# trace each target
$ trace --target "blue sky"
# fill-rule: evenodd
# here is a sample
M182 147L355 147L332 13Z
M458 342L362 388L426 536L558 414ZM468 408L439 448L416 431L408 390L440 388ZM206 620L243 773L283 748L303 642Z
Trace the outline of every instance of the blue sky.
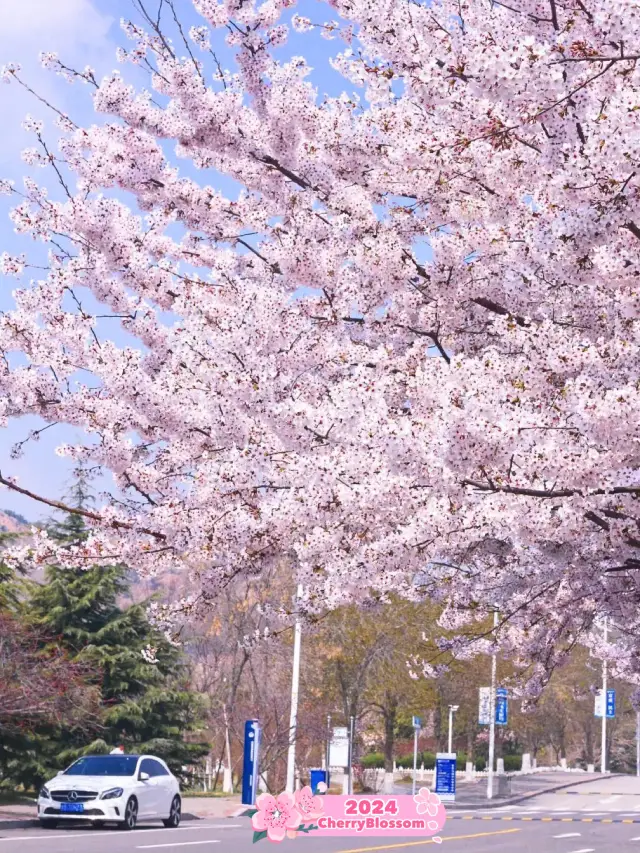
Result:
M21 75L37 92L82 125L103 120L93 113L88 88L78 84L71 85L41 68L38 58L40 51L54 51L68 66L81 68L88 64L96 69L98 78L116 67L140 88L147 84L147 75L139 69L116 63L115 48L129 45L120 28L120 17L141 21L130 0L21 0L4 5L0 33L0 67L8 62L18 62L22 67ZM0 431L0 469L5 476L16 476L21 486L51 498L59 498L69 486L71 471L67 462L55 455L55 447L60 443L82 440L81 431L62 426L52 427L17 460L10 459L11 447L43 424L36 416L12 420L7 428ZM42 170L29 168L21 160L20 151L34 144L33 136L21 128L21 123L27 113L45 121L45 135L53 145L59 134L50 111L17 85L0 85L0 109L4 132L0 137L0 177L13 179L19 189L24 175L31 174L55 190L55 184ZM350 85L328 65L328 57L344 49L344 41L326 41L315 34L299 34L292 31L287 45L278 52L282 59L302 54L314 69L311 79L318 88L318 95L338 95ZM27 253L32 263L42 262L46 252L43 247L15 234L8 216L13 201L3 195L0 199L0 252ZM0 507L15 510L32 521L49 516L48 509L23 496L4 490L0 494ZM290 12L305 15L317 23L336 17L331 7L316 0L304 0ZM239 187L225 177L193 171L192 176L216 186L228 194L235 194ZM190 26L204 24L188 0L176 0L176 6L187 31ZM10 309L14 303L11 294L18 281L0 276L0 310ZM100 330L101 337L110 337L119 344L130 343L113 320ZM219 42L216 51L225 67L233 68L233 53ZM110 488L109 475L96 483L97 488ZM189 175L188 163L178 160L181 171ZM144 0L149 9L156 7L156 0Z
M79 69L91 64L99 78L115 68L139 89L148 85L147 71L116 62L116 46L131 46L120 29L121 17L142 21L131 0L13 0L3 12L0 33L0 65L17 61L22 67L21 76L35 91L84 127L106 119L93 113L89 88L81 84L70 84L40 67L39 51L54 51L66 65ZM37 443L30 442L24 455L16 460L10 458L12 446L44 423L34 416L14 420L0 432L0 469L5 476L16 476L20 485L48 498L61 498L70 485L71 471L68 463L55 454L56 445L82 441L82 431L59 425L46 431ZM20 127L26 113L45 121L45 136L54 151L59 133L53 122L55 115L16 84L0 85L0 109L4 132L0 137L0 178L11 178L19 189L24 175L29 174L49 187L54 198L57 184L45 171L28 167L22 161L20 151L35 144L33 136ZM329 58L347 48L342 39L326 40L316 32L301 34L291 30L288 43L275 54L284 61L295 55L304 55L312 71L309 79L318 89L318 98L352 92L352 85L330 67ZM14 201L0 195L0 252L27 253L31 263L44 263L47 249L15 234L8 215ZM47 507L5 489L0 494L0 507L16 510L32 521L50 516ZM175 160L182 173L234 196L241 187L226 177L210 171L198 172L184 160ZM320 0L303 0L286 15L301 14L320 24L335 18L335 10ZM97 330L101 339L110 338L120 345L136 345L112 320L104 320ZM174 0L186 32L193 25L204 24L189 0ZM15 278L3 278L0 273L0 311L13 307L12 291L18 286ZM224 68L234 69L233 51L224 44L224 32L216 34L214 48ZM110 475L95 483L97 489L111 489ZM89 311L96 304L90 294L80 294ZM430 252L425 245L416 250L419 258L424 261ZM149 10L157 8L157 0L143 0ZM170 158L173 145L169 141L163 147ZM180 42L175 42L178 55L186 52ZM130 205L132 200L121 193L119 197Z

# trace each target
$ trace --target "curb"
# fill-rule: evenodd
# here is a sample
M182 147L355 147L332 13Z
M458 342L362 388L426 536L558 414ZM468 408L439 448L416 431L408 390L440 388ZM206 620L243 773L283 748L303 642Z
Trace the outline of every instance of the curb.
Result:
M40 824L38 819L27 818L23 819L4 819L0 818L0 833L4 830L26 828L38 828ZM194 821L216 819L218 818L203 817L189 813L182 813L182 821ZM226 815L219 819L226 819Z
M5 829L30 828L39 827L39 821L36 819L0 819L0 833Z
M498 808L508 805L514 805L528 800L534 797L544 794L552 793L592 782L600 780L588 779L590 780L580 780L553 786L508 798L500 799L486 800L480 803L476 802L465 803L464 801L455 801L454 808L459 807L468 810L472 810ZM620 777L625 774L608 774L601 779ZM566 794L573 793L577 794L580 792L567 791Z

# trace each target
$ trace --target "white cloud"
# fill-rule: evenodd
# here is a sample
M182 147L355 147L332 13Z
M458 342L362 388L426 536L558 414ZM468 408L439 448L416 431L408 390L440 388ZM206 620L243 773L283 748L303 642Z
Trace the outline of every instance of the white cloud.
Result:
M10 62L18 62L22 68L21 76L33 89L60 109L80 118L93 112L89 93L84 85L76 84L71 86L40 67L39 56L40 51L56 52L65 64L81 68L90 63L101 74L115 66L114 45L108 37L113 18L100 12L92 0L4 0L0 30L0 66ZM20 124L26 113L42 118L50 125L55 115L13 81L10 85L0 85L0 112L4 132L0 136L0 169L3 176L17 178L25 171L20 160L20 150L32 143L32 137L21 129Z

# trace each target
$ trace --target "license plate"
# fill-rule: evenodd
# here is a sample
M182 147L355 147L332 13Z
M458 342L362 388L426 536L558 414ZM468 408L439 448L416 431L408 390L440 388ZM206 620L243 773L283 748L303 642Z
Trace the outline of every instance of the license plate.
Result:
M61 813L82 813L84 810L84 804L80 803L61 803L60 807Z

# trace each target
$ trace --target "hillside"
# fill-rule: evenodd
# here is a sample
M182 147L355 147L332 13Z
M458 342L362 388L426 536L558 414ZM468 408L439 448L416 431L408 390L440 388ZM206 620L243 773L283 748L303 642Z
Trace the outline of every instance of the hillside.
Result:
M4 510L0 510L0 533L19 533L27 531L31 524L21 515L10 510Z

